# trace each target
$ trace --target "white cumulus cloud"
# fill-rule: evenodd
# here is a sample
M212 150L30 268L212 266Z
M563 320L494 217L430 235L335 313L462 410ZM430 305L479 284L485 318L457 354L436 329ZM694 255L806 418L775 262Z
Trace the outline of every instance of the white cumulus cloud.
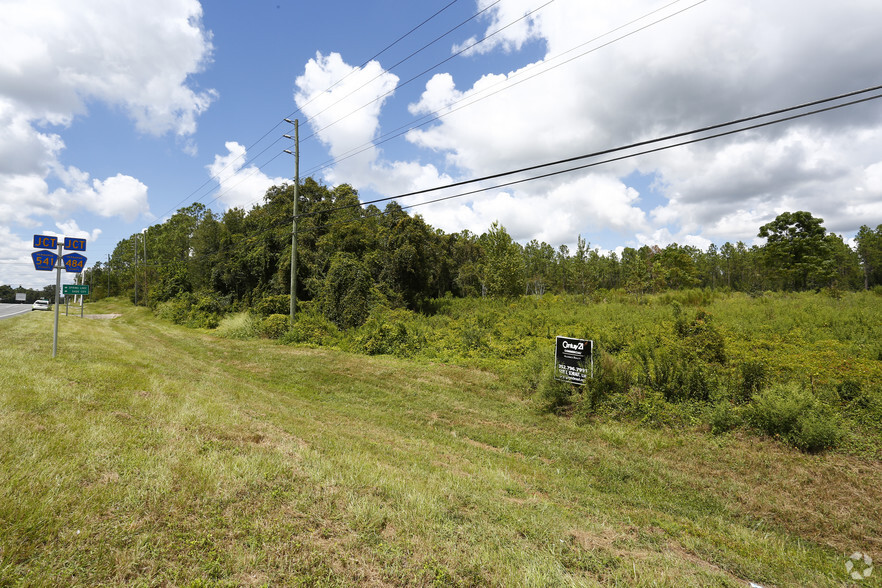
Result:
M443 115L436 125L409 132L407 139L426 153L439 153L465 177L480 176L641 141L879 84L876 42L882 30L882 4L868 0L847 0L841 3L747 0L734 5L677 3L652 14L661 5L639 0L610 3L591 0L558 0L480 45L480 52L499 51L516 52L530 41L545 42L545 58L507 73L492 71L465 85L454 73L440 72L430 79L410 111L415 117L435 112ZM460 221L485 228L494 220L509 221L521 238L570 234L566 241L573 244L576 234L630 234L629 243L654 242L705 243L754 238L759 226L784 210L806 209L823 218L828 229L852 234L861 224L882 224L882 107L871 103L786 124L596 167L592 173L595 184L573 196L572 188L584 182L565 175L521 187L507 198L487 197L430 209L426 220L446 224ZM596 177L614 185L636 172L655 178L656 199L608 197ZM491 7L487 35L536 7L526 0L514 0ZM520 221L524 210L540 211L528 224ZM479 9L492 4L487 0L478 0ZM470 56L480 67L479 54Z
M140 180L122 172L95 179L90 172L64 163L64 133L69 126L88 119L90 103L101 102L127 114L139 132L155 135L173 134L189 150L197 119L217 97L215 91L195 88L189 78L210 63L212 50L211 35L201 27L202 7L197 0L160 0L144 3L109 0L0 0L0 169L0 234L20 235L16 242L28 243L27 233L52 224L69 235L97 239L101 230L80 229L76 215L86 213L131 222L141 214L149 218L148 187ZM22 252L18 263L27 263L30 251ZM33 285L40 276L21 281Z
M286 178L278 177L270 178L254 165L243 166L247 159L246 148L237 142L231 141L224 144L228 151L227 155L216 155L212 164L207 167L211 176L217 180L219 185L218 197L228 208L239 207L248 210L254 205L261 203L263 196L271 186L280 185L290 181Z

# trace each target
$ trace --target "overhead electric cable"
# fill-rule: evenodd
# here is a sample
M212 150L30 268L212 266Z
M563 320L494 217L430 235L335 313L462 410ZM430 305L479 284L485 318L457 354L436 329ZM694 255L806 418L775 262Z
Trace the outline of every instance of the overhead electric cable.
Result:
M466 52L496 35L508 28L529 17L550 4L556 0L548 0L546 3L528 12L519 18L502 27L456 52L443 60L418 74L399 84L394 88L371 100L362 106L339 118L333 122L315 131L310 135L305 138L308 139L318 135L321 132L335 125L367 107L379 101L403 87L418 79L436 68ZM307 122L313 120L312 116Z
M460 0L452 0L443 7L388 45L363 63L361 67L363 67L393 47L431 21ZM165 216L175 211L180 205L189 200L209 184L219 179L220 174L245 155L241 155L232 160L222 169L211 176L172 208L161 216ZM284 119L279 121L259 138L246 147L245 154L271 134L283 123ZM277 139L261 152L243 162L242 167L253 161L282 139ZM353 72L349 73L325 90L325 93L341 82ZM294 116L300 109L298 108L286 118ZM501 0L496 0L495 4ZM218 199L216 197L212 202Z
M882 94L876 95L845 103L794 115L745 127L677 143L611 158L574 167L511 181L487 187L479 188L465 192L400 207L401 211L476 194L488 191L568 173L670 149L739 133L746 131L781 123L882 98ZM357 223L367 218L372 218L385 215L385 211L380 210L357 219L348 219L335 222L324 223L321 227L338 226ZM374 201L322 210L312 214L297 216L311 216L317 214L324 214L338 210L371 204L388 199L382 199ZM308 232L317 230L320 226L304 227L301 232Z
M844 99L876 91L882 90L882 84L872 87L773 111L669 135L554 161L530 166L439 186L353 204L327 209L314 213L305 213L297 216L304 217L400 199L504 177L628 150L749 122ZM717 138L809 116L881 98L882 94L872 96L782 118L732 130L620 157L545 174L443 198L438 201L462 196L561 174L636 156Z
M438 16L459 0L453 0L428 18L394 41L373 56L364 61L361 65L353 69L322 92L322 94L328 92L349 77L376 59L401 41ZM303 107L299 107L285 118L292 118L297 112L302 111ZM311 103L314 98L305 103L304 107ZM481 11L471 18L474 18L484 11ZM427 44L416 53L429 46ZM451 29L447 34L456 29ZM405 60L416 54L414 53ZM458 28L463 25L459 25L455 28ZM501 0L496 0L495 4Z
M305 122L309 122L336 105L365 87L372 82L376 80L412 58L426 49L476 18L500 2L502 0L495 0L486 7L434 39L409 55L391 66L383 69L383 71L342 97L308 118ZM295 112L300 111L307 105L313 102L320 96L324 95L349 76L365 67L371 60L352 70L345 76L336 82L329 88L317 94L306 103L303 107L299 107ZM315 133L306 138L307 139L315 135ZM446 60L441 62L442 65Z
M516 86L610 45L669 19L708 1L701 0L691 5L584 52L565 61L545 68L523 79L513 82L512 80L533 70L547 65L580 48L590 44L678 3L683 0L675 0L667 4L563 52L530 65L500 81L492 84L472 95L453 102L444 108L436 110L419 118L413 123L401 126L381 136L377 140L365 143L346 152L340 156L317 165L305 173L309 175L348 159L433 122ZM488 94L489 90L500 86L504 86ZM452 107L467 101L468 102L456 108Z
M545 7L554 2L556 0L548 0L546 3L526 13L522 16L471 44L438 63L431 68L397 86L396 89L401 87L417 79L421 76L435 68L465 52L535 13ZM302 142L309 140L317 136L319 132L328 128L388 95L395 91L394 89L375 99L304 138ZM224 191L217 195L208 204L215 202L223 195L229 192L252 176L256 174L260 167L259 165L255 170L253 170L246 176L242 178L234 185L229 187ZM281 141L282 137L281 136L255 156L247 160L243 163L243 167L270 149L272 146ZM484 12L494 5L499 3L502 0L495 0L492 4L477 13L456 27L457 28L472 19ZM277 158L281 154L278 154L262 165L265 165ZM303 122L308 122L314 119L316 115ZM438 38L442 38L451 31L449 31ZM321 93L323 94L329 90L326 90ZM209 179L203 186L210 181ZM213 177L217 179L217 175Z

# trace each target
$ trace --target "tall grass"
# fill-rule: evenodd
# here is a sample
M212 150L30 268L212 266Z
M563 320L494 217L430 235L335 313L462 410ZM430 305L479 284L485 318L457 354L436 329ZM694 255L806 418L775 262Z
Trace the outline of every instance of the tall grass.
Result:
M844 563L855 550L877 555L882 528L882 467L878 461L831 454L805 455L770 441L736 435L712 437L690 428L651 428L624 421L561 418L542 412L495 372L422 359L402 359L278 345L264 339L224 339L152 319L144 310L119 304L92 308L92 312L122 312L113 322L62 318L58 359L50 362L51 317L34 313L0 323L0 496L0 586L178 585L183 586L602 586L745 586L749 580L763 585L838 586L848 581ZM600 361L606 383L625 382L625 357L611 352ZM489 330L498 346L493 324L476 320L474 327ZM637 387L620 396L638 402Z

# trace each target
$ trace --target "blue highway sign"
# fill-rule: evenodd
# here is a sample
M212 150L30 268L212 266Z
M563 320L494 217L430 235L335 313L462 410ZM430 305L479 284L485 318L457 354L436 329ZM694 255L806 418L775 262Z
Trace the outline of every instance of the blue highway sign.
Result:
M58 245L58 241L57 237L52 236L38 235L34 235L33 244L34 248L45 249L56 249Z
M72 251L86 251L86 239L77 238L73 238L65 237L63 246L65 250Z
M63 263L66 271L72 273L81 273L84 269L87 258L77 253L73 253L62 256Z
M51 271L55 266L58 257L54 252L44 250L31 253L36 270L43 271Z

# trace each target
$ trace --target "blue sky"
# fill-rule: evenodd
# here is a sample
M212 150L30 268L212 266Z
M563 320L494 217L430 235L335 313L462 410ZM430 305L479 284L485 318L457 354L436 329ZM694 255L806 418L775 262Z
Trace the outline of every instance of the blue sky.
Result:
M364 199L388 196L587 153L882 84L878 40L882 30L882 6L875 0L815 1L727 1L459 0L302 3L288 0L198 3L194 0L0 0L0 181L0 283L41 287L54 279L29 262L33 234L87 237L89 264L105 260L118 241L199 200L219 213L232 206L248 208L260 202L267 187L293 177L293 162L280 135L292 129L280 120L291 115L301 119L301 172L327 184L351 183ZM823 218L827 229L851 237L861 225L882 224L882 100L824 115L414 209L439 229L482 232L497 219L522 243L532 239L571 246L580 234L603 251L640 244L754 242L758 227L785 210L808 210ZM445 117L380 144L378 138L436 112ZM430 17L428 23L366 64L385 47ZM318 170L318 166L355 148L365 151Z

